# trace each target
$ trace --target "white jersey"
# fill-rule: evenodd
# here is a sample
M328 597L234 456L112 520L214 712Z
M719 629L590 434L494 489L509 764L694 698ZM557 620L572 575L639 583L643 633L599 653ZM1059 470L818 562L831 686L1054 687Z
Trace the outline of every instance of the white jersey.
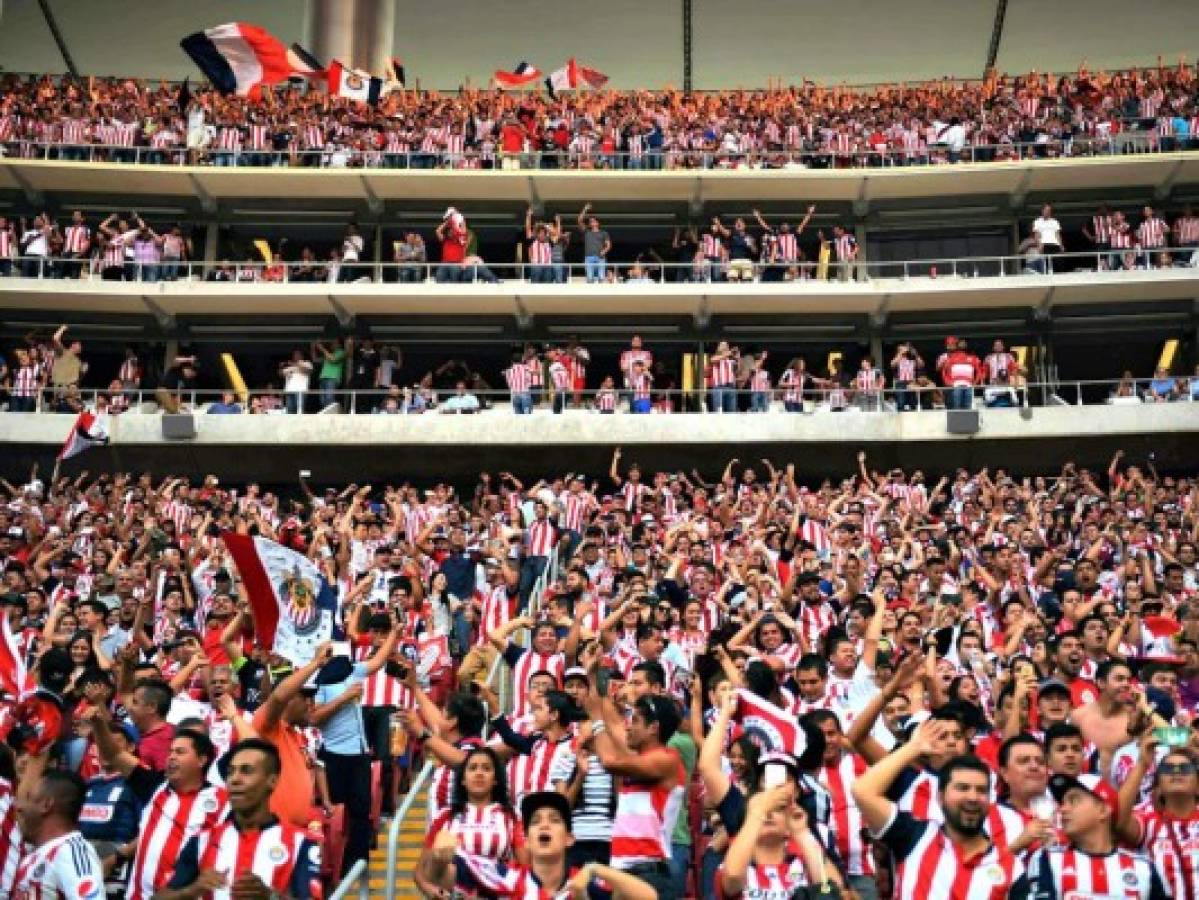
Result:
M72 831L37 847L26 855L18 868L16 885L12 900L100 900L105 894L101 864L96 852L79 831Z

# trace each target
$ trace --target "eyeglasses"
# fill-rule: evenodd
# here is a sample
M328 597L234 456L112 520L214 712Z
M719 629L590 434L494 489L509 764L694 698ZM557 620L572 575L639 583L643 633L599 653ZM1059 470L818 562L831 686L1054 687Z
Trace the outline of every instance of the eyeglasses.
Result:
M1197 769L1195 764L1190 762L1184 762L1182 763L1163 763L1158 766L1157 770L1160 775L1191 775L1196 773Z

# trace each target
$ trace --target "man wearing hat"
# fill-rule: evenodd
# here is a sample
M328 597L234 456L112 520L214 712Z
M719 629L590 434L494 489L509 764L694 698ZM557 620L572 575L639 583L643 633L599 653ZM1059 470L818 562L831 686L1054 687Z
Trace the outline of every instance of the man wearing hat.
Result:
M657 895L649 885L632 875L602 864L590 863L574 871L567 867L567 852L574 842L569 801L560 793L545 791L530 794L520 803L529 861L527 865L506 865L457 850L457 837L447 829L438 834L434 842L428 876L430 881L441 884L447 891L465 891L477 896L502 896L524 900L563 895L568 891L571 897L612 898L619 900L653 900Z
M1054 774L1048 786L1059 805L1061 823L1068 840L1066 847L1049 847L1038 851L1032 856L1026 873L1013 885L1010 896L1016 900L1033 897L1054 900L1073 898L1121 897L1154 900L1168 897L1156 865L1143 855L1119 847L1115 839L1115 826L1119 816L1119 801L1115 788L1096 774L1083 774L1076 777Z

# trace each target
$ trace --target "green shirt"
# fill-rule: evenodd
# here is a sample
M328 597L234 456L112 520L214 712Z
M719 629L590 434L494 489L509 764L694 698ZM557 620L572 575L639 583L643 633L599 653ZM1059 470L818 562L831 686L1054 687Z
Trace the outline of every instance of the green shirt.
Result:
M344 349L339 348L334 350L329 356L325 357L320 370L319 380L334 380L341 383L343 377L346 354Z
M667 746L678 751L685 769L687 782L684 786L689 796L690 790L690 784L697 759L697 747L690 734L679 730L670 740ZM672 843L691 847L692 839L690 832L688 803L685 801L677 819L672 838Z

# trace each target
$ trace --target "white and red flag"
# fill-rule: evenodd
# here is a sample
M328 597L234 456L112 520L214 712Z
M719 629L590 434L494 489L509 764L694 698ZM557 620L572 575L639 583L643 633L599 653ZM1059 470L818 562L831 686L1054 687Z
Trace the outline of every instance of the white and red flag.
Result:
M266 538L223 531L222 539L239 572L252 608L256 638L265 648L291 660L297 667L311 661L321 643L332 639L337 605L336 592L309 558L302 554Z
M84 411L79 414L64 442L58 456L59 461L67 460L80 454L92 447L108 443L109 439L106 420L92 412Z
M248 96L256 93L261 84L276 84L294 76L312 77L322 73L319 64L308 54L296 45L289 47L259 26L241 22L233 22L212 27L185 37L179 43L220 93Z
M521 61L512 71L496 70L493 75L493 79L502 89L513 89L527 86L541 78L542 74L539 69L526 61Z
M763 752L777 751L800 757L807 748L805 733L795 717L776 705L746 689L737 689L737 705L733 720L739 721L745 733Z

